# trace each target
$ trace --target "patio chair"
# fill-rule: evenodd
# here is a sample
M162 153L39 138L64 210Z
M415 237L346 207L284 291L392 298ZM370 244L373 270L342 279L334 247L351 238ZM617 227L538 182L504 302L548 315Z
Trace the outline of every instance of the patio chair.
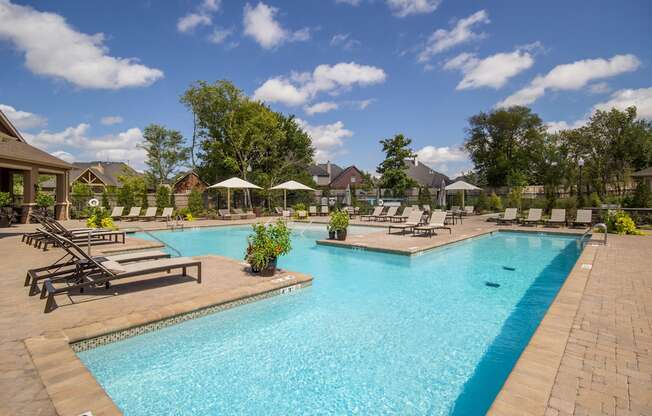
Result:
M139 220L146 221L154 220L156 218L157 208L158 207L149 207L148 209L147 207L145 214L141 216L139 216Z
M140 277L162 272L170 272L181 268L183 276L187 276L187 269L191 267L197 267L196 283L201 284L201 261L186 257L182 257L123 264L113 261L99 262L82 252L85 260L92 264L93 270L89 272L80 273L75 282L71 282L69 278L48 278L44 280L41 290L41 299L47 298L44 312L49 313L56 307L55 296L59 294L72 294L76 292L81 293L87 288L104 286L108 289L113 281L131 277Z
M124 209L125 208L121 206L118 206L114 207L111 214L111 218L114 220L120 220L122 216Z
M401 222L406 221L413 209L412 207L404 207L402 213L399 215L395 215L389 218L391 222Z
M424 225L417 226L412 228L413 234L414 236L419 232L426 234L431 238L433 234L437 235L435 230L440 229L447 229L452 234L452 229L445 225L446 213L444 212L433 212L428 223Z
M175 208L169 207L164 207L162 213L160 216L156 216L156 219L159 220L170 221L172 217L174 209Z
M460 210L460 206L451 206L451 211L455 212L459 212Z
M234 215L230 213L228 209L218 209L218 211L219 219L224 220L230 220L234 219Z
M528 217L524 219L523 220L523 225L533 225L536 227L542 220L542 209L540 208L531 208L528 212Z
M283 209L282 208L277 206L277 207L274 208L276 216L277 215L282 216L283 212Z
M430 205L422 205L421 208L424 212L429 213L427 212L431 212L431 209Z
M317 211L317 207L315 206L309 206L309 215L312 216L316 216L318 215Z
M123 219L129 221L135 220L139 219L141 210L140 206L136 207L132 207L129 212Z
M574 226L589 226L589 228L592 224L592 212L591 210L581 209L582 210L577 210L575 222L574 220L572 224Z
M513 224L517 219L517 208L507 208L504 213L503 216L498 218L498 224L508 224L506 223Z
M566 225L567 221L566 220L566 210L564 209L552 209L551 213L551 217L546 222L547 225L552 226L562 226Z
M49 233L51 238L55 240L58 247L62 248L67 253L51 265L28 270L24 284L24 286L30 286L29 295L32 296L39 292L38 283L47 278L60 278L67 277L71 279L77 278L81 272L88 272L93 266L93 264L85 260L84 249L72 241L64 237ZM114 261L120 263L126 263L165 258L169 258L171 254L158 251L150 251L120 254L108 256L92 256L97 262Z
M304 210L297 210L296 212L298 221L299 220L307 220L308 216L308 212Z
M418 210L412 210L410 214L404 223L393 224L389 225L388 234L391 234L392 229L398 229L402 232L408 231L413 229L413 228L422 224L423 211Z
M474 206L465 206L464 208L463 215L470 216L470 215L474 215Z
M360 218L362 220L371 221L371 219L376 217L380 215L383 210L383 207L381 206L377 206L379 207L375 207L372 213L367 215L361 215Z
M378 215L374 217L374 220L383 222L387 221L391 219L391 217L395 216L399 207L395 206L390 206L386 212L382 212Z
M237 215L242 219L255 219L256 217L255 213L248 211L246 212L239 208L233 208L233 213Z
M40 232L47 231L68 238L73 241L82 243L99 244L121 243L124 244L126 240L126 232L124 231L87 228L79 229L67 229L62 224L55 220L43 217L37 219L44 228L44 230L39 230ZM56 243L46 232L43 237L38 239L33 246L39 248L43 248L45 252L48 248L48 246ZM120 237L122 237L120 242Z
M327 205L323 205L321 206L320 215L324 216L328 216L329 214L329 207Z

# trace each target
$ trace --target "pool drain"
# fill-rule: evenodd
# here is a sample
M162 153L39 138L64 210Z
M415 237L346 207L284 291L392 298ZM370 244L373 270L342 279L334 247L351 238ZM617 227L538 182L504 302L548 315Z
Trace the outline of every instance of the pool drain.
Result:
M501 267L505 270L511 271L515 271L516 269L517 268L507 266L503 266Z
M500 284L493 282L486 281L485 284L485 285L489 287L496 288L500 287Z

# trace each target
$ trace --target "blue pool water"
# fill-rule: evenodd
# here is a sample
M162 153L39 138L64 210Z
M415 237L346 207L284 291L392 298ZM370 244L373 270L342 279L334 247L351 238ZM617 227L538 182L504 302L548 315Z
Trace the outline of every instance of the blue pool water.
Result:
M581 252L576 239L570 237L502 232L472 239L411 257L315 245L315 239L323 238L326 230L307 227L293 233L293 252L280 260L280 267L310 273L315 279L311 288L257 302L80 353L79 357L126 415L223 415L240 414L267 415L395 414L400 415L475 415L485 413ZM215 253L241 259L249 226L157 233L186 255ZM486 286L486 282L497 283L499 287ZM367 231L352 229L349 234Z

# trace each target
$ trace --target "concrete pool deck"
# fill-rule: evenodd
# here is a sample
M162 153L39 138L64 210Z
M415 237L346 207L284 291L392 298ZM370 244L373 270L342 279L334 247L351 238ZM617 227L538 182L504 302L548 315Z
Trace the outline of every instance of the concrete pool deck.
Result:
M490 414L521 415L566 415L603 414L652 415L652 237L610 236L608 246L587 246L493 404ZM152 322L214 304L280 288L288 284L264 279L243 274L241 263L217 256L204 256L204 283L199 285L180 276L163 279L154 278L144 283L128 282L113 287L120 296L100 290L72 305L58 299L60 307L51 314L42 314L43 302L36 297L29 297L23 285L24 273L29 268L50 263L61 255L56 249L43 252L20 243L19 231L28 231L30 225L0 231L0 248L4 266L0 272L0 358L0 414L31 415L78 414L87 409L90 399L98 399L93 414L115 414L116 408L69 347L70 342ZM378 249L391 248L404 250L417 246L423 250L498 229L533 230L525 227L499 227L478 217L472 217L453 227L451 236L446 231L435 237L387 236L385 230L354 238ZM198 221L197 225L228 225L248 223L253 221ZM150 243L128 237L128 248L142 248ZM153 229L166 227L164 223L144 223ZM294 284L308 276L292 273ZM539 227L536 231L568 232L564 229L546 229ZM84 395L78 388L80 383L89 388ZM94 253L115 247L105 246L94 249ZM68 226L79 226L79 222L70 222Z

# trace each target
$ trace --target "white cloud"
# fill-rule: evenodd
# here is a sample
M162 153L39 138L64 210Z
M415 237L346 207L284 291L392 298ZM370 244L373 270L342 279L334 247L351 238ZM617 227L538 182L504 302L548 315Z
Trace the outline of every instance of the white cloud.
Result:
M177 30L182 33L188 33L200 26L207 26L212 24L212 14L219 10L221 4L221 0L204 0L199 5L194 12L191 12L180 18L177 22Z
M9 119L19 131L35 128L43 127L48 124L46 118L33 113L18 110L11 106L3 104L0 104L0 109Z
M344 143L343 139L352 136L353 132L344 128L344 124L340 121L331 124L319 125L314 126L301 119L297 119L298 124L309 134L312 139L312 143L315 150L315 160L322 162L333 159L337 154L341 152Z
M356 85L365 86L384 82L386 78L385 72L380 68L358 64L354 62L340 63L330 66L325 64L317 66L312 73L307 72L299 73L292 73L290 77L275 77L264 82L254 93L255 99L272 103L277 102L290 106L295 106L304 104L311 100L320 93L325 92L335 95Z
M57 14L38 11L28 6L15 5L7 0L0 0L0 40L7 40L25 54L25 63L28 69L36 74L50 76L67 81L81 88L115 89L149 85L164 76L162 71L137 63L137 59L127 58L117 58L107 55L109 49L104 45L105 35L101 33L89 35L77 31L65 21L63 17Z
M215 28L211 35L207 39L212 43L216 44L220 44L224 42L233 32L233 29L227 29Z
M562 130L566 130L573 129L583 126L587 123L587 119L583 118L569 123L565 121L553 121L545 123L546 129L549 133L556 133Z
M460 148L447 146L441 147L437 147L430 145L428 145L416 151L418 161L422 162L436 170L442 173L447 174L452 177L460 176L457 174L450 175L451 172L458 172L471 167L471 163L466 152Z
M243 22L245 35L249 36L255 40L260 46L266 49L272 49L286 42L306 41L310 39L310 29L304 28L293 32L285 29L281 25L275 18L278 12L278 9L260 2L253 8L248 2L244 8L244 13Z
M349 33L340 33L333 36L330 41L330 46L338 46L345 50L350 51L361 43L357 40L351 38Z
M425 46L418 56L418 61L424 63L428 61L435 55L458 45L486 37L485 33L477 33L472 30L475 25L491 23L485 10L481 10L466 18L458 20L454 27L451 30L439 29L432 33L428 39Z
M482 59L477 58L475 54L463 53L451 59L445 63L444 69L458 69L465 75L457 86L457 90L471 89L483 87L490 87L496 89L501 88L510 78L531 67L535 61L529 52L518 50L508 53L498 53Z
M359 6L362 0L336 0L334 1L338 4L347 4L353 6Z
M338 109L338 104L334 102L320 102L313 105L304 107L304 111L309 115L313 115L319 113L325 113L333 110Z
M437 9L437 8L441 2L440 0L385 0L394 14L399 17L405 17L410 15L419 14L430 13Z
M144 161L146 157L146 152L138 146L143 141L142 132L139 128L132 128L118 133L95 137L89 136L90 124L82 123L76 126L69 127L59 132L42 131L36 134L23 134L29 143L59 157L83 161L95 160L116 161L127 161L134 167L138 169L144 168Z
M364 99L366 100L361 100L353 102L354 106L355 106L359 109L362 110L366 109L369 105L375 101L375 99Z
M645 119L652 120L652 87L647 88L633 89L625 89L619 90L613 93L608 101L596 104L593 108L595 110L603 110L607 111L613 108L623 110L631 106L636 106L638 117Z
M67 152L63 151L56 151L51 153L52 155L69 163L72 163L76 161L75 157L71 154Z
M546 90L579 90L592 81L612 77L627 72L635 71L640 66L640 62L636 56L628 54L626 55L616 55L609 59L591 59L578 61L568 64L558 65L545 75L540 75L536 77L525 87L498 103L496 107L505 107L517 105L529 105L545 94Z
M601 94L608 93L611 89L608 83L604 82L599 82L601 83L596 83L589 86L589 92L593 94Z
M106 125L110 125L119 124L123 122L123 118L120 116L106 116L101 118L101 124Z

